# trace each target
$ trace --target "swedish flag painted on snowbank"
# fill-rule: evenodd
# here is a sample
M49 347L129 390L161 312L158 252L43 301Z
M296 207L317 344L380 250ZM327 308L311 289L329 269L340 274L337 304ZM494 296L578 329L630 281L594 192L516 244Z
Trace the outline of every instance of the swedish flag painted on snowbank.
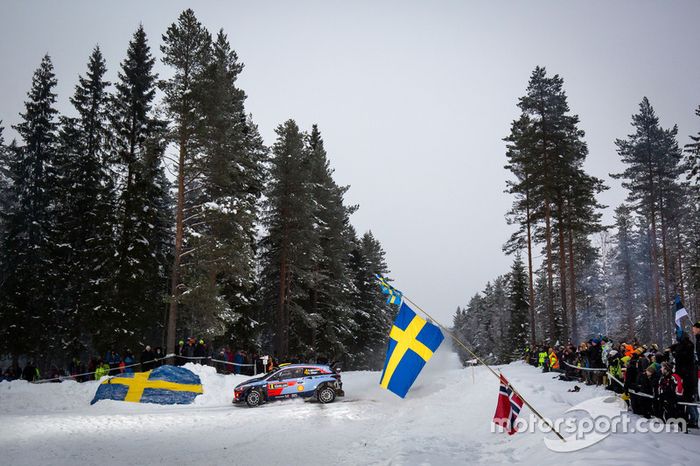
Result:
M94 398L90 404L106 399L144 403L171 404L189 404L193 402L196 396L203 393L200 377L187 369L180 367L165 365L151 371L136 373L127 373L111 377L100 384Z
M401 397L404 398L413 383L426 363L444 340L444 336L438 327L420 317L404 302L401 307L391 330L388 350L380 383L381 387L389 390Z

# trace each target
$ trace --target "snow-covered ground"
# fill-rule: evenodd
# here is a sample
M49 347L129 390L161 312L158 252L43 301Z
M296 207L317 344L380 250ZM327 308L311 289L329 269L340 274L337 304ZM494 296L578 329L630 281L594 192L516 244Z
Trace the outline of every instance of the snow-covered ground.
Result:
M404 401L378 387L379 372L349 372L342 374L346 396L329 405L299 400L271 403L255 409L230 404L233 388L246 377L217 375L212 368L187 365L202 377L205 393L190 406L166 406L105 401L90 406L97 382L33 385L20 381L0 383L0 460L6 465L147 464L228 464L286 465L385 464L431 464L435 465L516 462L528 464L606 465L648 464L695 465L700 457L700 436L680 433L613 434L593 446L571 453L556 453L546 448L543 440L554 435L524 432L511 436L491 430L491 421L497 401L498 380L484 368L461 368L454 354L443 348L435 354ZM583 386L579 393L566 392L574 384L562 382L520 362L501 367L502 372L543 415L553 418L562 417L567 409L585 400L610 394L602 389ZM522 414L529 417L530 411L525 407Z

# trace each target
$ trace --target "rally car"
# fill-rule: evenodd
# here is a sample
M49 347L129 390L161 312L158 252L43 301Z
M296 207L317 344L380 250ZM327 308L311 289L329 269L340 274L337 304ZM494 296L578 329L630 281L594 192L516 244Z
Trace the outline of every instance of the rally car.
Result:
M234 392L233 403L245 402L249 407L255 407L265 402L279 399L299 397L306 398L315 397L320 403L332 403L337 396L344 396L339 370L333 370L330 366L313 364L294 364L284 366L263 376L248 380L235 387Z

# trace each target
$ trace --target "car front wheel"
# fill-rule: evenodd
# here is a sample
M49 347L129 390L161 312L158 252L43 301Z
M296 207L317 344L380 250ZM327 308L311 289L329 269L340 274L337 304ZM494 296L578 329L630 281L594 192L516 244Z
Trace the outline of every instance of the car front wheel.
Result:
M251 390L246 396L245 400L248 406L251 407L258 407L262 400L260 392L256 390Z
M317 393L317 397L318 401L324 404L334 402L336 395L335 391L331 386L326 385L321 388Z

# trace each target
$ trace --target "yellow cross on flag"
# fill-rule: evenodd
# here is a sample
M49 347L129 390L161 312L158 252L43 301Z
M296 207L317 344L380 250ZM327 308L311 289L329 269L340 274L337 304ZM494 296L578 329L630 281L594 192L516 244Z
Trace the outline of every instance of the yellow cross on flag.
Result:
M196 396L204 392L199 377L187 369L180 367L169 366L165 365L151 371L139 373L126 373L108 379L101 383L92 404L102 399L146 403L173 404L184 404L191 403Z
M405 396L425 364L432 356L444 339L443 335L438 327L415 314L404 302L391 329L389 344L383 373L379 383L381 387L389 390L403 398Z

